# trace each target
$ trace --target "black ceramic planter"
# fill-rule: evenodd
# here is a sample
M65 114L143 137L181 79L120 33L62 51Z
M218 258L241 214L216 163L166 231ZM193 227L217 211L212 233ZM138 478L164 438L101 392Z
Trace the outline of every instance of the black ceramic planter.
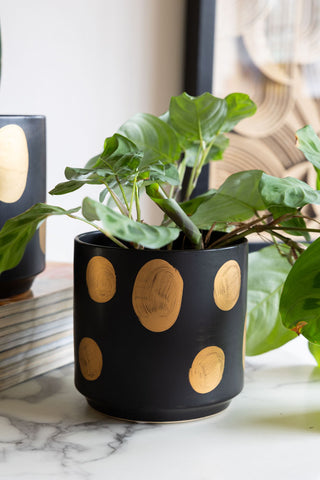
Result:
M36 115L24 116L9 116L0 115L0 229L7 220L23 212L37 202L45 202L46 196L46 140L45 117ZM43 270L45 266L44 227L40 227L28 245L24 255L18 266L0 274L0 298L6 297L21 293L30 287L35 276Z
M94 232L79 235L75 240L74 294L75 386L87 399L91 406L112 416L136 421L157 422L183 421L209 416L226 408L232 398L240 392L243 386L244 330L246 307L247 261L247 240L222 249L198 251L194 250L125 250L112 246L104 235Z

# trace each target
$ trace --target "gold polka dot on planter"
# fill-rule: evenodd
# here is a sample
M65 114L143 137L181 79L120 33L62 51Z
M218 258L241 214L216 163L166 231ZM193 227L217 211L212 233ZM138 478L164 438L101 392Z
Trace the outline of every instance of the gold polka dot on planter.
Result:
M86 380L93 381L99 377L101 373L103 362L102 354L100 349L96 342L92 338L84 337L81 341L79 347L79 359L80 369L83 376Z
M29 165L29 154L26 136L22 128L15 124L10 124L0 128L0 201L7 203L13 203L18 201L22 196L26 187Z
M155 259L146 263L139 271L135 280L132 296L133 309L144 327L153 332L162 332L168 330L176 321L180 311L183 292L183 280L179 272L166 261L159 259Z
M46 221L45 221L40 225L39 230L39 240L40 248L43 254L47 253L46 252Z
M231 310L235 305L239 297L241 285L241 271L238 263L234 260L230 260L223 264L218 271L215 277L214 282L214 288L213 292L214 300L216 304L221 310L226 311Z
M97 303L105 303L112 299L116 291L116 276L114 268L110 261L101 256L96 256L91 258L87 265L86 276L86 281L90 298Z
M217 387L221 381L223 375L225 362L225 356L223 350L216 346L210 346L201 350L194 359L190 370L189 371L189 381L193 389L198 393L202 394L209 393Z

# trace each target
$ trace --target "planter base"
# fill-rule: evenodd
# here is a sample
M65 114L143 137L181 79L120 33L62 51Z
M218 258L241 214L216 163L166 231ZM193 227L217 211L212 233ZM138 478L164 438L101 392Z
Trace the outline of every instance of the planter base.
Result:
M121 420L139 423L175 423L203 419L219 413L228 407L231 401L222 402L218 404L198 407L175 410L167 410L149 411L146 409L126 409L126 411L109 407L104 404L88 398L87 399L88 404L93 408L114 418Z
M27 277L27 278L11 280L11 281L0 282L0 299L8 298L13 296L18 295L27 291L30 289L34 280L35 276L31 276L33 277Z

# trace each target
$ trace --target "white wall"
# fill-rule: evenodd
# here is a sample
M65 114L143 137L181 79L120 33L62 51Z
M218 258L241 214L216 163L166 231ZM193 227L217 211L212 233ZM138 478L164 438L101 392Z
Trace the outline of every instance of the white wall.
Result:
M125 120L138 111L159 114L166 110L169 97L182 92L184 27L184 0L0 0L0 14L2 34L3 62L0 95L0 114L44 114L47 118L47 182L48 190L62 180L65 165L83 166L87 159L100 152L105 138L114 133ZM48 220L47 237L47 256L48 260L72 261L74 235L89 229L80 223L65 218L52 218ZM48 203L70 207L80 205L83 193L95 194L91 186L64 197L48 197ZM145 216L157 223L157 214L145 206Z

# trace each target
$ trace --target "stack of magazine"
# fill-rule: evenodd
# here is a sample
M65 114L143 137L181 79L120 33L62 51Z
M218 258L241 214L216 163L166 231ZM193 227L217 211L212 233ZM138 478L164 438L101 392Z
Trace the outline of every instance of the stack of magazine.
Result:
M49 263L43 273L36 277L31 290L23 294L6 299L0 299L0 391L41 374L51 370L73 362L73 335L72 328L73 322L72 315L73 299L72 276L72 264Z

